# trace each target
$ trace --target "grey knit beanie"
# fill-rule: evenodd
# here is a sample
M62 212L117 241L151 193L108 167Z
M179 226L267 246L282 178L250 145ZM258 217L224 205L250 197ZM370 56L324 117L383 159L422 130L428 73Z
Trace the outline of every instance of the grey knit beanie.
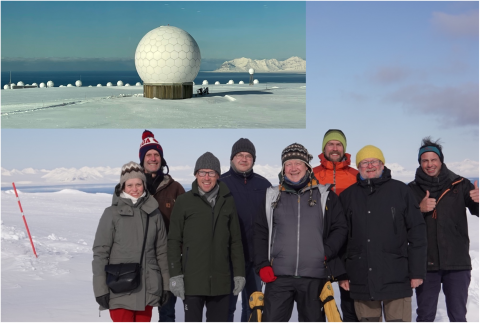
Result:
M146 178L142 166L132 161L122 166L120 178L120 186L122 189L124 184L127 180L137 178L142 180L145 186L146 182Z
M237 142L236 141L232 147L232 150L230 160L233 160L234 156L239 153L242 152L247 152L251 154L253 158L253 162L255 162L256 158L256 152L255 147L252 142L248 139L244 138L240 138Z
M215 157L212 153L208 152L207 152L200 156L197 160L195 165L194 174L195 176L197 172L197 171L201 169L210 169L215 171L220 175L221 173L220 162L217 157Z

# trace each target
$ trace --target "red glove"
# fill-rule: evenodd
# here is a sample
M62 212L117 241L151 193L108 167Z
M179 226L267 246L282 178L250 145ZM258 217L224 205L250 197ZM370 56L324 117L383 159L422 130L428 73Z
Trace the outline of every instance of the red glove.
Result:
M275 281L277 278L274 274L273 270L271 266L267 266L260 269L259 273L260 277L263 282L268 283Z

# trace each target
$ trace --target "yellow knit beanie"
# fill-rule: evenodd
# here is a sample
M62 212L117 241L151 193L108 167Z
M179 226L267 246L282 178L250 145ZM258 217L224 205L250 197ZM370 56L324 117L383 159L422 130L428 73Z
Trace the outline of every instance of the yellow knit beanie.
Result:
M359 150L356 156L356 165L358 166L361 161L368 158L376 158L380 160L384 165L385 163L385 159L383 154L381 150L378 148L372 145L367 145L365 146Z
M322 151L324 150L327 143L332 140L336 140L341 142L343 146L344 152L345 153L346 152L347 142L346 138L343 132L339 130L335 129L330 129L325 133L322 145Z

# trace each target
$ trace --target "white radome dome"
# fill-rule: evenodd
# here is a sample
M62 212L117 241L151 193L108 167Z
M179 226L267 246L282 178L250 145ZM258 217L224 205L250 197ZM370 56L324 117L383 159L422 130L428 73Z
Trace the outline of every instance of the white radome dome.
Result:
M40 83L39 87L41 88L45 88L46 87L45 83L41 82L43 83Z
M254 74L255 70L252 68L250 68L248 72L250 73L248 74Z
M48 81L47 83L47 87L54 87L54 82L52 81Z
M92 87L92 85L87 86L90 87Z
M126 83L125 86L128 87L131 85L128 83Z
M73 87L73 85L71 84L67 84L67 87Z
M102 87L102 84L97 84L97 87Z
M82 86L82 82L79 80L78 79L75 83L76 88L77 87L81 87Z
M258 79L255 79L253 83L255 84L259 84L259 83Z
M8 84L5 84L4 87L5 90L10 88Z
M106 86L108 87L112 86L112 83L110 82L108 82Z
M120 80L117 82L117 86L123 86L124 85L122 81Z
M38 84L34 82L33 84L32 82L32 86L38 86Z
M221 82L217 81L216 80L215 85L220 85L220 83Z
M161 26L150 31L140 40L135 53L135 64L138 74L144 83L175 83L192 82L198 74L200 68L201 58L200 50L197 43L189 33L179 28L172 26Z
M203 80L202 85L208 85L208 83L209 85L208 80Z
M136 86L142 86L142 85L139 81L138 83L137 81Z
M25 86L30 86L30 84L26 84Z
M21 81L20 80L17 84L17 86L24 86L24 83Z
M244 84L244 81L239 81L239 84Z
M233 80L229 80L227 84L234 84L234 81Z
M59 87L66 87L64 85L60 85Z

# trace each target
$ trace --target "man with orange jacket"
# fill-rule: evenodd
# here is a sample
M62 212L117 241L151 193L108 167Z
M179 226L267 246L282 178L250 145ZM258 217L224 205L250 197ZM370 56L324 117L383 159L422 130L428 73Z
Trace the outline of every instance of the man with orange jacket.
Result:
M350 167L350 154L346 153L347 141L343 131L336 129L330 129L325 133L322 145L323 152L319 156L321 164L313 169L315 177L321 185L332 184L331 190L338 195L344 190L357 181L358 170ZM343 321L348 322L358 322L354 307L354 300L350 298L350 293L342 288L340 289L341 299L341 307L343 315ZM345 245L339 255L344 254ZM348 279L346 278L334 278L338 280Z

